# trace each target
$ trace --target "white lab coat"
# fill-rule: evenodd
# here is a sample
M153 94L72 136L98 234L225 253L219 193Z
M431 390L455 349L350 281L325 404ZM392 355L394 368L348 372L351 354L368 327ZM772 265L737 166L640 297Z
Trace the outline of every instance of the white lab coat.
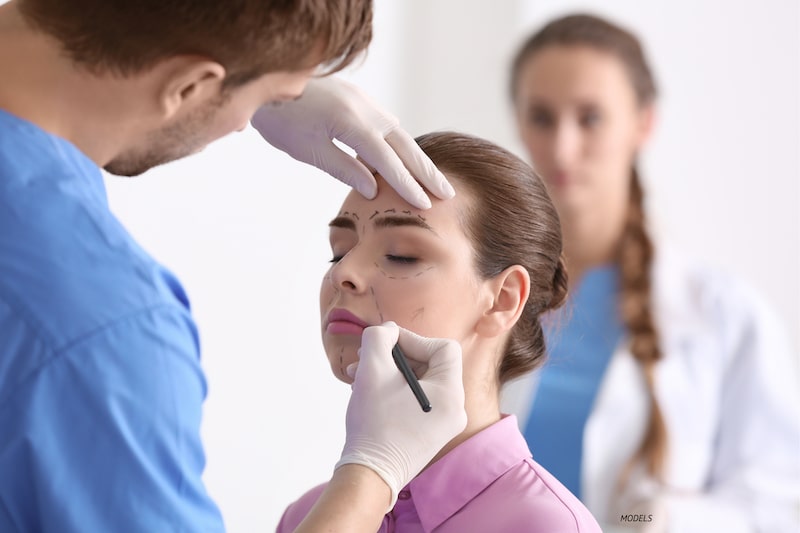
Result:
M663 251L656 258L653 275L655 321L661 336L663 358L655 369L656 395L667 425L669 454L665 489L658 489L640 468L622 492L614 491L617 478L641 441L648 415L644 376L623 338L611 359L586 426L583 439L582 499L606 532L632 530L621 527L620 515L640 511L629 502L643 498L652 500L645 514L652 514L652 523L641 523L640 531L667 531L671 533L745 532L796 533L800 530L800 404L798 397L798 360L779 321L750 288L723 273L691 264L672 251ZM509 383L503 392L502 411L517 414L521 427L525 426L538 379L537 372Z

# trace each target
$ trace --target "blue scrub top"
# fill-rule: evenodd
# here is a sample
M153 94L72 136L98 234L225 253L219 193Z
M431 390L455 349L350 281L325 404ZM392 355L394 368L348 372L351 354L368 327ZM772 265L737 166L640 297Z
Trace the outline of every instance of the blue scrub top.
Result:
M524 433L535 459L577 496L581 497L581 475L584 429L608 364L624 330L618 308L619 274L616 266L604 266L587 271L563 308L550 316L545 331L548 359L541 371L539 383Z
M205 461L199 433L206 382L199 364L198 336L185 293L178 281L138 246L109 210L100 169L72 145L0 109L0 532L111 532L224 531L221 515L200 481Z

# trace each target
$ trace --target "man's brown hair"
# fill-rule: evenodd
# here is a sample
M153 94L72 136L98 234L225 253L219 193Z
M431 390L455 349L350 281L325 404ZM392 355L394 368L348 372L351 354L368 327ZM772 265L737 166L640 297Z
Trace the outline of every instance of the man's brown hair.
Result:
M226 69L225 88L240 86L268 72L299 70L323 64L329 74L350 64L368 45L372 36L372 0L20 0L19 8L30 25L60 41L67 56L91 72L109 72L124 76L137 73L170 56L185 54L205 56L221 64Z

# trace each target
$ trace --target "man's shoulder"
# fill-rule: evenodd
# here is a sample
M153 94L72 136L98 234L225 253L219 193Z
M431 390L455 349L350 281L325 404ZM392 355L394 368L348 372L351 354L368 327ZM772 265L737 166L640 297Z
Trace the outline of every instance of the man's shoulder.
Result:
M69 209L62 221L56 217L48 221L0 220L8 233L0 239L0 300L6 308L7 313L24 322L43 339L56 347L139 309L162 304L174 304L188 311L188 300L178 280L144 252L122 228L110 227L97 218L69 216Z
M180 323L180 333L194 333L186 295L177 279L147 254L135 241L109 210L99 169L72 145L0 111L0 131L13 137L0 139L0 336L4 341L0 348L0 384L17 370L34 367L48 357L148 309L169 309ZM27 149L20 151L12 150L24 145Z
M37 162L31 161L30 168L23 170L29 176L22 177L5 167L0 153L0 252L0 301L40 335L57 346L138 309L163 303L174 303L188 309L188 300L178 280L144 251L109 210L101 177L96 168L86 168L84 176L80 167L64 161L63 168L47 163L37 170Z

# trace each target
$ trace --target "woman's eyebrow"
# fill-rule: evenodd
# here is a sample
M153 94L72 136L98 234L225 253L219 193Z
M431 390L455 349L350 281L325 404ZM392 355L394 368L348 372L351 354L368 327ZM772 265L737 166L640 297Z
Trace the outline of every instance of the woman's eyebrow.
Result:
M425 220L418 216L411 216L392 215L388 216L377 217L373 221L373 223L376 228L382 228L395 227L410 226L422 228L430 231L438 236L436 232Z
M395 227L403 227L408 226L421 228L430 231L439 237L437 232L420 216L389 215L373 218L372 220L373 224L376 229ZM357 231L356 223L352 218L345 216L338 216L329 222L329 227L346 229Z
M329 227L334 227L347 229L356 230L356 225L355 221L351 218L343 216L338 216L329 222Z

